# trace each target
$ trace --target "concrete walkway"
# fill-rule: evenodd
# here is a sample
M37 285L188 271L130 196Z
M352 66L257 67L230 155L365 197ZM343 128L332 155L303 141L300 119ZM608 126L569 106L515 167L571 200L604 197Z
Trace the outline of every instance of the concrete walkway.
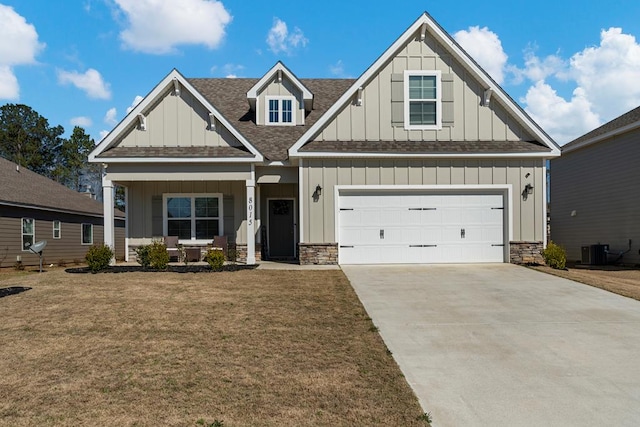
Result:
M455 426L546 426L617 426L640 426L640 302L567 280L509 264L484 265L372 266L342 266L345 272L420 401L425 411L431 413L434 427Z

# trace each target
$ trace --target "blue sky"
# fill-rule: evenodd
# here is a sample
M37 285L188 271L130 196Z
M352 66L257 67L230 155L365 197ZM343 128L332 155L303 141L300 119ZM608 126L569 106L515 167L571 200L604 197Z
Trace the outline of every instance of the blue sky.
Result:
M457 2L333 0L309 2L294 1L134 0L67 0L63 2L42 0L0 0L0 103L26 103L48 119L51 125L62 125L69 134L75 124L81 125L97 140L125 116L132 103L149 92L174 67L188 77L260 77L279 59L300 77L357 77L424 11L429 12L560 145L639 105L640 101L640 13L640 1L592 2L559 0L528 2L499 1L485 2L461 0Z

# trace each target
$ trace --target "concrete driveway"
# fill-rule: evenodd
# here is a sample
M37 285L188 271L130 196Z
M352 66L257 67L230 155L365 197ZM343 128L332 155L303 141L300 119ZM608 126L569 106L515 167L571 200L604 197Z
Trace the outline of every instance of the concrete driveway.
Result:
M483 265L371 266L342 266L346 274L427 413L431 412L434 427L455 426L562 426L640 426L640 302L581 284L510 264Z

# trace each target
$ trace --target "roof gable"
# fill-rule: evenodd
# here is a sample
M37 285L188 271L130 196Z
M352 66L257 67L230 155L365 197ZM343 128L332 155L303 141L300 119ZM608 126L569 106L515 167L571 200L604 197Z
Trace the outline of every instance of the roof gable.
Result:
M263 161L263 156L248 140L237 131L222 114L175 69L174 69L99 143L89 156L89 161L94 162L106 161L113 162L121 161L152 162L174 161L173 150L152 150L148 153L139 149L132 155L125 155L123 150L119 150L117 146L133 126L145 127L146 114L153 109L171 87L177 93L184 89L209 112L210 116L219 122L242 146L244 155L230 152L234 150L206 150L196 153L191 149L185 152L194 152L194 156L191 161ZM210 157L206 158L206 154L213 154L219 153L223 157ZM181 161L190 161L189 156L182 156ZM106 153L112 149L111 153Z
M314 125L309 128L289 150L289 156L294 157L302 157L314 154L302 148L307 145L334 120L341 111L351 104L360 102L363 87L381 72L384 67L396 56L398 52L415 38L424 39L427 33L446 50L447 54L454 58L463 68L472 77L487 91L493 96L506 111L522 128L526 133L531 135L539 142L538 146L544 150L533 150L530 155L552 157L560 154L560 148L504 91L430 16L425 12L367 69L339 99ZM332 148L328 145L324 154L345 156L348 152L337 153L331 152ZM321 151L313 149L315 153Z
M260 92L270 83L275 79L278 80L282 80L283 75L301 92L305 111L311 111L313 108L313 95L305 85L279 60L264 76L247 91L247 98L250 104L252 110L256 111L256 102Z

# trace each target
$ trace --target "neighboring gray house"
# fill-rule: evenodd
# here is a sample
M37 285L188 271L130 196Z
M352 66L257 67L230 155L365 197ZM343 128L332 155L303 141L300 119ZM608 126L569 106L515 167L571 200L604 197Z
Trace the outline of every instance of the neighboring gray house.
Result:
M86 195L75 191L0 157L0 267L12 267L20 259L24 265L39 265L39 256L28 250L28 246L38 241L47 240L47 245L43 253L43 260L48 264L83 262L90 245L103 243L103 204ZM125 232L124 213L116 211L114 226L116 257L120 259L124 258L124 240Z
M215 235L225 234L236 247L241 260L253 265L262 255L271 259L297 259L301 263L344 263L519 262L533 259L546 242L546 160L560 155L559 147L426 12L417 19L358 79L301 79L280 62L257 79L186 78L173 69L95 149L89 160L106 164L103 186L106 213L112 210L113 183L125 186L128 203L127 251L160 236L177 235L185 245L207 245Z
M568 261L583 260L583 248L598 244L609 245L610 253L607 261L615 261L623 251L621 262L632 264L640 263L640 199L637 195L640 181L640 106L565 145L562 149L562 157L552 160L550 168L551 178L550 194L551 206L551 239L566 249ZM590 254L585 253L585 262L591 262Z

